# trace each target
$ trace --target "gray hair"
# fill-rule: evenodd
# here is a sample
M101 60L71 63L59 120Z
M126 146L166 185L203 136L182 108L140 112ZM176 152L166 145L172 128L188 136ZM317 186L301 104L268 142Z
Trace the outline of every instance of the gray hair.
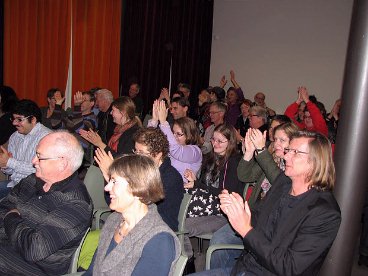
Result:
M259 117L261 117L264 123L267 123L268 117L268 113L266 109L260 106L253 106L249 109L249 113L253 112Z
M77 138L72 134L64 130L58 130L49 134L55 136L55 142L53 146L56 154L63 157L67 159L70 165L70 167L73 173L78 170L82 163L84 154L83 148Z
M106 89L101 89L95 92L96 97L98 95L102 95L106 101L107 100L110 103L112 103L114 99L113 96L112 92Z

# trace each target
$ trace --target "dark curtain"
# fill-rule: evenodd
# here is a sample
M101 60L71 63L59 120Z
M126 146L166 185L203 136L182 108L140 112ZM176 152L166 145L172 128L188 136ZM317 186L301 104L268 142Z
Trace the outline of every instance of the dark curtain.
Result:
M209 71L211 51L213 8L213 0L197 0L175 1L159 0L155 1L145 0L124 0L122 7L121 47L120 78L120 85L121 95L126 95L130 82L137 81L141 86L141 94L144 104L144 111L147 112L151 107L154 99L158 97L162 87L168 87L169 83L171 56L172 58L172 92L179 82L189 83L192 88L191 103L197 102L197 96L200 89L207 87L209 80Z
M2 0L0 0L0 85L3 85L3 46L4 28L4 1Z

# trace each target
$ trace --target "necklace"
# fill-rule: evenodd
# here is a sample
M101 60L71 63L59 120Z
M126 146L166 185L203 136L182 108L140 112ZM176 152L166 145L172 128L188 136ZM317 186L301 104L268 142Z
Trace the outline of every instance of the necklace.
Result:
M122 233L122 229L125 223L125 222L123 219L119 225L118 235L121 237L125 236L124 235L124 233Z

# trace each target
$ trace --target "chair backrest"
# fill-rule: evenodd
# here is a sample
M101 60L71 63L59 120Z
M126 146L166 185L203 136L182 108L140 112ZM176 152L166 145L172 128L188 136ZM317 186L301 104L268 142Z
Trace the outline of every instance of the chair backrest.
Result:
M84 179L84 183L91 197L94 207L94 209L99 209L108 208L108 206L105 200L104 195L104 179L103 175L101 171L97 166L91 165L88 169Z
M192 195L185 192L181 203L179 212L178 217L178 231L181 232L185 230L185 221L190 201L191 201Z
M79 245L73 255L71 264L69 268L69 273L73 273L77 272L78 266L78 261L81 249L85 239L87 235L90 230L90 228L88 228L83 237Z
M175 267L173 274L173 276L182 276L188 259L188 256L182 255L180 255Z

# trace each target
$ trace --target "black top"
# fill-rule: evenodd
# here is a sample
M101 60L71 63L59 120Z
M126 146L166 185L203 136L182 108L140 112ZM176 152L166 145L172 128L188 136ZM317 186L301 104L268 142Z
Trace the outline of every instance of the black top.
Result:
M115 126L117 125L113 122L113 118L111 114L112 106L110 106L108 110L105 112L100 111L97 116L98 124L98 132L101 137L103 142L107 144L114 132Z
M184 191L183 182L182 178L180 174L171 164L170 158L166 157L159 169L163 186L165 194L165 198L161 201L157 203L157 209L164 222L174 231L177 231L178 227L178 216L180 207L183 197Z
M14 126L10 120L12 117L13 116L9 113L2 114L4 115L0 117L0 145L2 145L6 143L9 139L10 137L16 130L15 126Z

